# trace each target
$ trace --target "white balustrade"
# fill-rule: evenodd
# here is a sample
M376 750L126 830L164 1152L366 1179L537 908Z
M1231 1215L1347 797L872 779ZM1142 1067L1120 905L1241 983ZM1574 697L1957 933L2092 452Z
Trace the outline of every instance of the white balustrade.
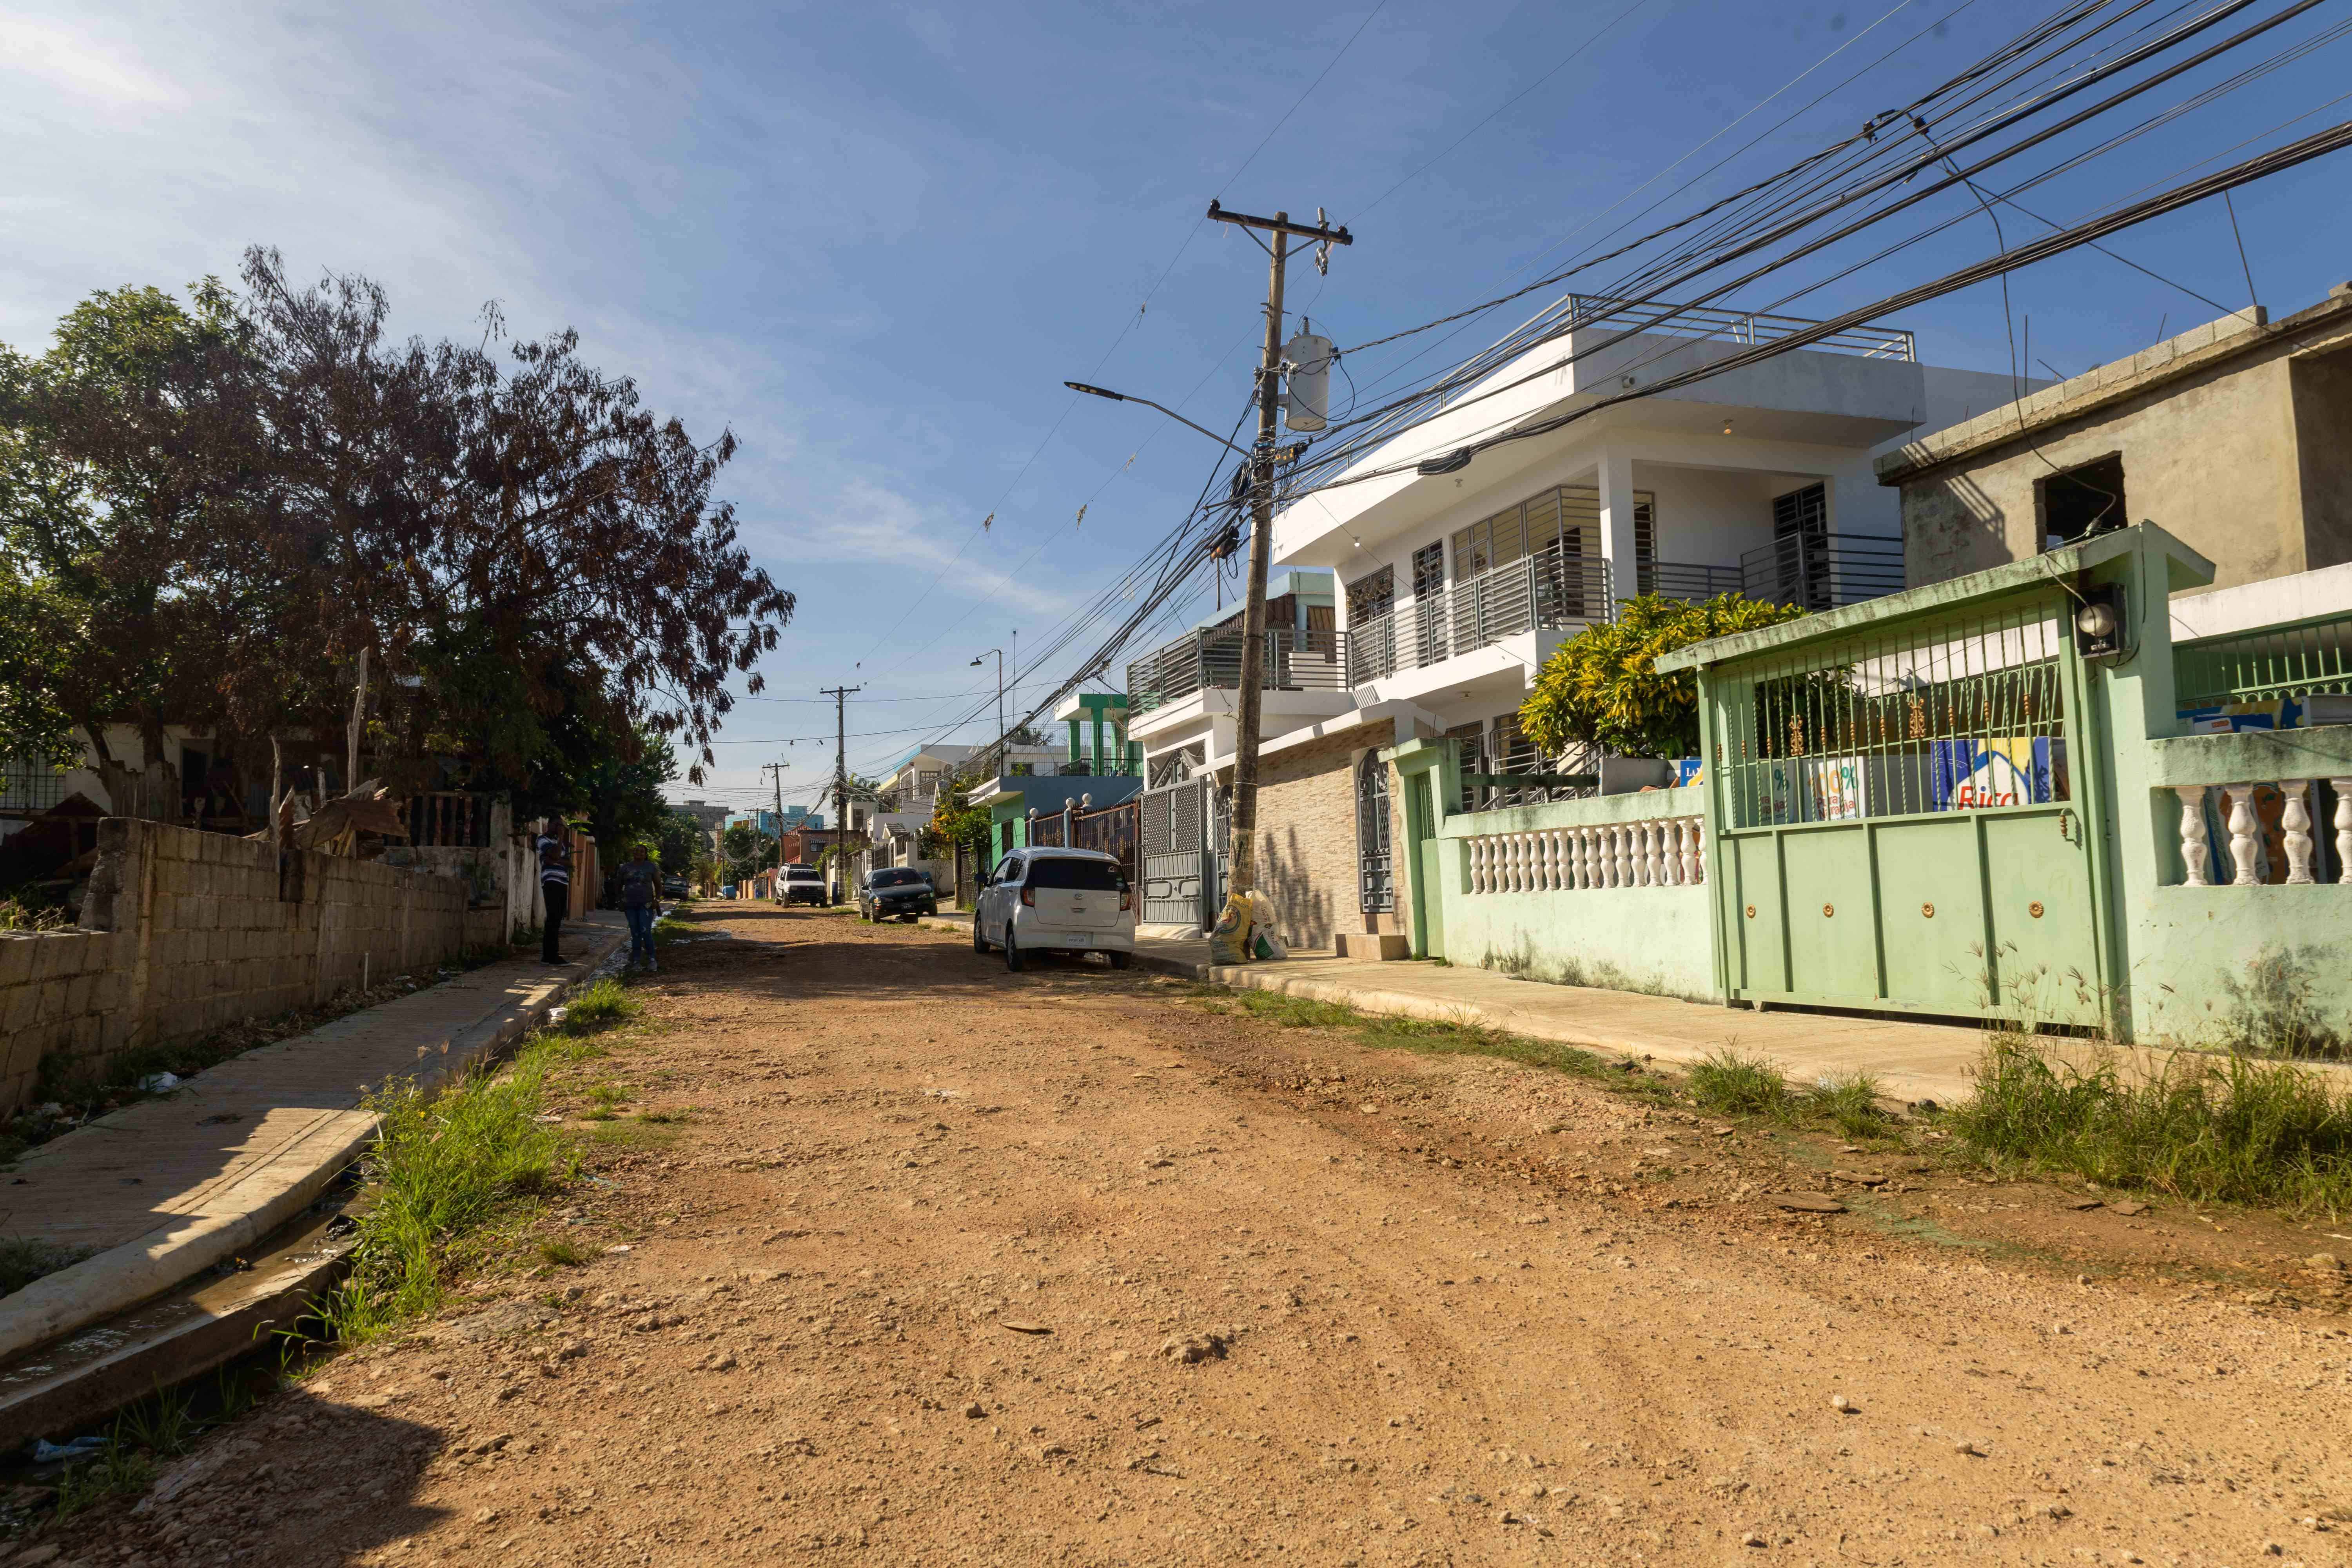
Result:
M1705 882L1703 825L1696 816L1598 826L1582 826L1477 836L1468 839L1468 888L1473 894L1542 892L1650 887L1699 886Z
M2288 865L2285 881L2290 884L2312 884L2315 880L2313 865L2315 847L2307 802L2309 779L2289 779L2279 782L2284 796L2281 826Z
M2284 883L2307 886L2323 880L2352 887L2352 777L2326 780L2334 795L2332 863L2323 867L2317 817L2316 779L2300 778L2202 785L2172 786L2179 804L2178 836L2184 872L2182 887L2250 887L2269 884L2274 872L2264 828L2264 791L2277 792L2277 831L2284 859ZM2216 846L2207 805L2218 795L2218 812L2226 844Z

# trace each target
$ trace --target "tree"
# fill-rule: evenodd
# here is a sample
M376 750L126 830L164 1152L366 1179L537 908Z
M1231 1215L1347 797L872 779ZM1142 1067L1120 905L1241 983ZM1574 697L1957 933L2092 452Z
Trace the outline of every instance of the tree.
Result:
M725 880L740 884L748 883L758 871L773 868L778 862L778 843L773 837L761 832L751 824L740 823L727 826L720 837L721 861Z
M665 871L672 875L688 876L698 861L710 858L708 835L695 817L682 811L672 810L663 818L656 831L659 858Z
M920 851L926 858L948 858L957 847L985 847L992 817L989 808L970 804L968 786L961 780L945 781L938 793L933 816L925 828L926 842Z
M1556 754L1577 743L1597 745L1610 754L1671 759L1696 755L1700 744L1696 677L1689 671L1660 676L1654 665L1658 656L1711 637L1786 622L1806 612L1727 594L1697 605L1649 594L1619 603L1614 620L1593 625L1559 647L1544 664L1519 714L1522 731L1544 753Z
M737 447L730 432L705 443L645 407L635 384L585 364L572 332L509 342L493 308L479 343L392 340L384 291L358 275L297 286L274 250L247 251L237 293L208 279L181 301L153 288L100 291L67 314L49 351L35 359L0 347L0 654L9 672L0 704L11 751L58 757L89 746L119 813L175 815L178 792L162 741L166 721L218 731L223 750L304 733L336 760L362 656L371 667L368 731L376 770L399 787L446 787L453 768L516 790L520 815L583 807L619 835L658 826L649 777L673 771L673 744L688 748L690 778L714 760L709 742L734 701L728 684L773 648L795 601L751 562L716 479ZM136 727L146 754L134 764L111 753L109 725Z
M227 293L210 279L192 289L186 306L156 288L95 292L60 321L50 351L35 359L0 346L0 648L10 653L6 713L12 747L54 757L80 750L68 737L78 731L119 813L176 816L181 790L163 738L167 721L212 714L222 658L219 570L225 539L253 545L242 529L265 452L248 336ZM144 753L135 761L116 755L108 728L132 725Z

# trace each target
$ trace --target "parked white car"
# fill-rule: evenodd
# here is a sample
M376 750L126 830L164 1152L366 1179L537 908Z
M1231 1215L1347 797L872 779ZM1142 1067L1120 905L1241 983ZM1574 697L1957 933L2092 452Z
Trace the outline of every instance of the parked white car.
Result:
M973 948L982 953L1001 946L1009 970L1021 971L1025 958L1050 952L1104 952L1113 968L1125 969L1131 963L1137 920L1135 896L1118 858L1099 851L1055 847L1028 847L1007 854L989 878L980 896L973 920Z

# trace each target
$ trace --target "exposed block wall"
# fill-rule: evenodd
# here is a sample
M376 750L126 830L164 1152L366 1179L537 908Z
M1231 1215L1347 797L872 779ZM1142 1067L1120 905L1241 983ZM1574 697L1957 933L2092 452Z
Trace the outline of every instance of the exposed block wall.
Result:
M141 820L110 817L100 826L100 852L79 931L0 935L0 1110L13 1109L31 1097L47 1056L95 1062L129 1048L199 1037L231 1024L316 1005L362 983L438 964L467 949L503 940L501 910L468 911L468 884L458 877L294 850L280 858L268 844Z
M1366 751L1394 743L1393 725L1382 721L1265 756L1261 763L1258 796L1256 891L1273 900L1279 920L1278 930L1287 946L1319 949L1331 947L1338 933L1404 930L1395 913L1368 913L1361 910L1356 768ZM1391 847L1404 845L1399 793L1391 771Z

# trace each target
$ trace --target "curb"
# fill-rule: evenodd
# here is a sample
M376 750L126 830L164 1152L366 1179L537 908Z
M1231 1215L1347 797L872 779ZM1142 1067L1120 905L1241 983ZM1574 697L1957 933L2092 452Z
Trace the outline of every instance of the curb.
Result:
M321 1114L267 1161L246 1173L239 1184L270 1188L244 1211L159 1228L36 1281L0 1302L0 1358L13 1357L100 1321L181 1285L233 1255L247 1250L309 1208L341 1172L357 1159L375 1136L376 1120L372 1112L352 1108ZM537 999L460 1030L421 1050L417 1081L429 1088L518 1040L577 988L602 976L609 961L627 945L626 931L607 936L582 963L581 971ZM301 1173L288 1182L289 1167Z

